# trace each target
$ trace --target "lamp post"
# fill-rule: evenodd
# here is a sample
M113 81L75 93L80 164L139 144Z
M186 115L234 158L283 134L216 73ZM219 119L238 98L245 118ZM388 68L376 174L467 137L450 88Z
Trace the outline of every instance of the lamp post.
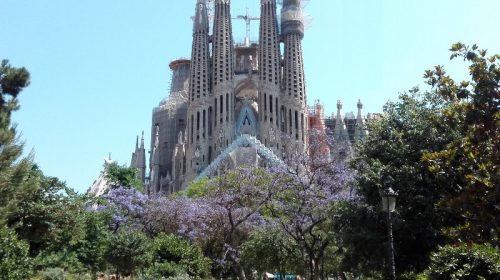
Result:
M396 201L397 193L390 187L381 193L382 203L382 210L387 213L388 238L388 244L389 266L389 280L396 280L395 273L394 247L393 245L392 222L392 214L395 210Z

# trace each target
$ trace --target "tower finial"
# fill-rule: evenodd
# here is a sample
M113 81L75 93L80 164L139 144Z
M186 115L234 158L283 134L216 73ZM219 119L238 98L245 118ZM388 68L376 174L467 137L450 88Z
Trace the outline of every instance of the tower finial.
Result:
M141 142L141 148L144 148L144 131L142 131Z
M363 108L363 104L362 104L361 100L358 100L357 106L358 110L356 122L355 135L354 134L355 140L359 140L365 138L368 133L366 129L363 117L363 111L362 113Z
M204 32L208 33L209 26L208 17L207 7L206 0L197 0L196 9L195 15L193 19L194 19L193 32L195 33L200 32Z
M284 0L283 3L281 17L282 17L281 22L281 29L283 35L290 34L298 34L302 38L304 35L304 29L303 16L301 4L301 0Z

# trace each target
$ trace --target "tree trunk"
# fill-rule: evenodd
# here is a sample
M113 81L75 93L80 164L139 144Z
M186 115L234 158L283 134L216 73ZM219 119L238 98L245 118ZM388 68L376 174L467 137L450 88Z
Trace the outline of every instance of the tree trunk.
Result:
M312 269L313 269L311 277L312 280L320 280L321 278L320 260L316 258L312 260Z
M238 279L241 280L246 280L246 276L244 270L242 266L238 264L235 264L236 267L235 267L238 273Z

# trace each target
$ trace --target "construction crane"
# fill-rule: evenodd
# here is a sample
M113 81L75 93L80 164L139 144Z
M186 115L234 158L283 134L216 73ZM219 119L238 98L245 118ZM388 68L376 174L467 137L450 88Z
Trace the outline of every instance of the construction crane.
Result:
M246 25L246 33L245 44L248 45L250 44L250 33L251 21L254 20L258 20L261 18L257 17L253 17L249 15L248 10L250 9L246 8L246 14L244 15L239 15L232 19L240 19L245 21Z

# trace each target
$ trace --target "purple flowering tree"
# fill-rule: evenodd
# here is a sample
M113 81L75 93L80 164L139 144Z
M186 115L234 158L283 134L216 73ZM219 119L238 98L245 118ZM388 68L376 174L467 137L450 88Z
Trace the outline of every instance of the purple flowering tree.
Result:
M116 233L120 227L129 226L133 228L142 230L141 220L145 212L145 206L149 204L149 197L133 188L119 187L118 188L112 189L102 197L105 201L104 205L100 206L98 210L110 211L112 217L110 227Z
M289 149L295 151L285 155L285 165L272 167L270 171L280 179L281 189L269 205L269 210L275 220L292 239L302 251L307 259L310 270L311 279L321 279L321 268L327 248L334 243L335 231L342 227L335 218L338 212L337 210L347 202L355 198L353 191L353 173L346 165L345 159L336 158L334 153L330 153L328 148L335 144L323 134L312 132L306 147Z
M274 196L279 191L278 177L274 176L265 170L260 168L250 167L241 167L226 173L213 179L207 183L204 198L221 214L223 231L221 236L224 243L218 259L220 264L224 264L229 263L232 270L241 279L247 279L240 261L240 246L248 239L251 232L263 222L261 211Z
M226 273L235 274L241 279L246 279L239 257L241 244L248 239L250 233L263 222L260 212L265 205L269 202L276 192L274 177L264 169L254 168L239 168L227 172L220 176L206 182L194 197L177 196L152 198L145 208L143 223L145 230L152 235L162 232L172 233L197 243L204 248L205 255L211 257L215 266L213 272L220 274Z
M141 221L145 231L150 235L156 235L160 233L170 233L189 240L199 245L203 246L215 236L219 236L224 225L221 219L221 211L206 199L202 198L191 198L183 196L156 196L150 198L149 202L145 207L143 216Z

